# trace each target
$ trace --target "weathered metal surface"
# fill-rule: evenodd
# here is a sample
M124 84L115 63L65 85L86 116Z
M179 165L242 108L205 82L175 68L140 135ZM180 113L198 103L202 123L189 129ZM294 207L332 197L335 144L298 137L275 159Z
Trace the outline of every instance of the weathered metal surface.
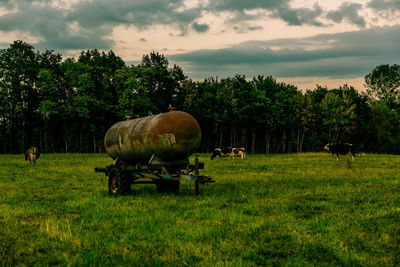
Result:
M149 163L150 160L158 164L159 162L166 163L185 161L197 149L200 144L201 138L201 130L199 124L192 116L187 113L179 111L173 111L167 113L119 122L110 127L105 136L104 141L106 152L114 159L118 158L128 163Z

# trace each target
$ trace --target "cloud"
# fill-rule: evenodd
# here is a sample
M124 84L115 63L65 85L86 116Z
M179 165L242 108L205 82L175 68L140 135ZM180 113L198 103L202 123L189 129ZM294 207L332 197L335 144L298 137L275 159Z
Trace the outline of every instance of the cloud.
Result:
M200 8L181 9L184 5L182 0L165 1L161 0L146 0L138 1L118 0L110 1L106 0L88 1L81 1L68 8L53 5L51 0L23 1L1 1L0 6L13 11L0 16L0 31L7 32L17 31L22 32L28 32L42 41L34 45L39 48L64 49L111 49L116 42L108 38L112 33L114 27L121 25L132 26L142 30L155 25L166 25L181 30L181 36L185 34L189 25L201 16ZM197 30L204 30L206 25L198 24Z
M233 26L233 30L234 30L238 33L247 33L253 31L261 30L264 28L261 26L251 26L246 23L240 23Z
M2 0L0 4L0 6L5 7L7 9L11 9L15 7L16 3L16 1L10 0Z
M369 2L367 6L377 11L386 11L393 12L400 11L400 1L398 0L371 0L373 1Z
M380 17L385 20L394 21L398 21L400 10L400 0L373 0L367 4L367 7L371 9L377 17Z
M39 40L35 47L41 49L69 50L74 49L112 49L117 44L110 37L117 26L131 27L144 31L154 26L163 25L172 32L170 36L183 36L193 33L203 33L210 32L213 23L201 23L208 15L215 16L224 21L225 29L217 29L223 33L228 26L237 33L246 33L263 29L260 23L272 18L284 20L290 26L309 25L319 27L327 27L327 21L339 24L345 21L349 22L362 28L366 28L366 21L362 14L365 7L382 12L387 12L400 9L400 0L372 0L364 6L356 3L346 2L336 10L326 11L317 2L310 8L294 8L290 0L247 0L219 0L192 2L188 8L186 0L173 0L169 1L161 0L98 0L94 1L82 0L57 1L51 0L1 0L0 9L10 11L0 15L0 31L8 33L13 32L21 33L25 32Z
M103 25L91 28L85 28L78 24L74 24L75 20L68 20L65 15L64 11L49 5L42 6L23 1L19 2L15 1L14 6L18 10L15 12L8 13L0 17L0 30L6 32L11 32L15 31L26 32L41 39L35 46L39 48L64 49L89 49L93 48L106 49L111 48L114 42L103 37L112 33L112 28L106 25Z
M315 3L313 7L313 9L308 9L302 8L297 10L297 15L300 23L304 24L308 24L316 26L324 26L324 24L319 21L318 18L320 18L323 13L323 12L322 8L317 4L319 3Z
M247 0L224 0L200 1L188 7L185 0L173 0L169 1L161 0L98 0L94 1L80 0L68 1L38 0L34 1L26 0L2 0L0 4L0 9L9 11L0 16L0 32L26 32L40 41L34 45L39 48L64 49L112 49L116 43L108 37L112 35L114 27L121 26L132 27L144 31L153 26L162 25L180 31L174 36L184 36L192 32L203 33L210 31L211 24L198 22L204 19L205 14L219 15L223 13L228 15L219 17L225 20L225 26L233 28L238 34L261 29L257 20L266 20L272 18L277 18L283 20L289 25L300 25L327 26L322 23L327 17L332 21L339 23L346 20L361 27L365 27L365 19L359 15L362 5L347 3L343 5L336 11L326 12L316 2L312 8L293 8L290 0ZM368 6L377 9L387 9L392 4L398 6L400 1L390 0L382 1L372 0Z
M249 31L254 31L261 30L264 28L261 26L250 26L246 29Z
M201 33L207 32L209 29L210 28L208 24L199 24L196 22L195 21L192 25L192 27L196 32Z
M199 8L183 9L184 5L183 0L163 1L165 0L143 0L139 1L117 0L112 1L104 0L97 0L99 1L82 2L76 6L75 10L68 15L69 19L76 20L84 27L90 28L99 25L120 25L118 24L132 25L138 28L146 28L153 25L168 25L181 27L190 23L201 16Z
M347 20L347 21L360 27L364 27L366 26L366 22L364 18L363 17L359 15L359 11L362 10L362 5L354 3L349 3L345 2L347 3L342 4L337 11L332 11L328 12L327 17L337 23L341 23L343 20Z
M279 18L291 25L299 25L306 24L322 26L322 23L316 19L323 13L321 8L316 2L312 9L303 8L297 9L290 7L290 0L272 0L262 1L252 0L248 1L236 0L212 0L207 8L210 12L231 12L234 16L228 21L240 21L265 17L270 17ZM246 13L248 11L258 11L253 16Z
M282 77L326 76L331 77L354 77L366 74L377 65L384 63L397 63L400 59L398 52L400 48L400 25L391 27L375 28L367 30L334 34L326 34L300 39L280 39L268 41L248 41L228 48L215 50L201 50L168 56L171 60L184 67L185 71L198 76L192 78L196 79L209 76L232 76L237 73L249 76L256 76L260 74L264 74Z
M288 0L269 0L265 1L251 0L246 1L238 0L213 0L215 1L210 1L210 4L208 6L209 9L217 11L225 11L229 10L232 11L241 12L244 10L250 10L261 9L272 10L277 9L282 6L288 6Z
M355 3L346 2L336 10L327 12L316 1L312 8L292 8L289 0L263 1L258 1L254 0L250 1L232 0L217 0L211 2L206 8L211 12L219 13L224 12L230 12L230 18L226 21L230 24L239 23L246 21L270 18L276 18L281 19L291 26L309 25L321 27L324 27L328 25L321 21L328 20L339 23L345 20L350 23L363 28L366 24L365 18L359 14L363 9L362 5ZM394 2L399 0L390 0Z

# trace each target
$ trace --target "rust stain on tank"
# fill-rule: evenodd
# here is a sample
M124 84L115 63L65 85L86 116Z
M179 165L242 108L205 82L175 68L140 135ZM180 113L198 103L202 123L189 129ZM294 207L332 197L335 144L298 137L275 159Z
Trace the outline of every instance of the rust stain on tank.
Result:
M116 123L106 133L104 142L107 153L114 159L118 157L128 162L147 162L153 154L166 161L172 161L185 159L195 151L200 144L201 138L201 130L199 124L192 116L187 113L179 111L174 111L155 115Z

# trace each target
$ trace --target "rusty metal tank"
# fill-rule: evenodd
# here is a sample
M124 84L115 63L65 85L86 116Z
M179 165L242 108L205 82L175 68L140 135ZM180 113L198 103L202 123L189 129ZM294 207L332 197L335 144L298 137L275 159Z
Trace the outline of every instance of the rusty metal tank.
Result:
M189 114L181 111L172 111L166 113L124 121L119 122L110 127L106 133L104 140L106 152L114 159L118 158L128 163L136 164L139 163L144 164L148 163L157 164L170 164L187 161L189 156L197 149L201 141L201 131L200 126L196 120Z

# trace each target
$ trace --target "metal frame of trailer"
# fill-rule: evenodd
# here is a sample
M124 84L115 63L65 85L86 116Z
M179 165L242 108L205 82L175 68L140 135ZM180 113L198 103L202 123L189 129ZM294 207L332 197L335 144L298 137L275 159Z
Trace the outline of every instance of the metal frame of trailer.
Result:
M95 172L104 172L108 179L108 184L109 194L113 196L131 194L131 184L156 184L157 192L162 193L168 193L177 194L179 190L180 181L194 181L195 185L195 195L199 196L199 184L212 183L216 182L211 177L204 175L199 175L199 170L204 168L204 163L200 163L198 157L196 156L194 165L186 164L168 165L162 164L152 164L150 159L149 164L132 164L126 163L117 158L112 165L107 166L104 168L94 168Z

